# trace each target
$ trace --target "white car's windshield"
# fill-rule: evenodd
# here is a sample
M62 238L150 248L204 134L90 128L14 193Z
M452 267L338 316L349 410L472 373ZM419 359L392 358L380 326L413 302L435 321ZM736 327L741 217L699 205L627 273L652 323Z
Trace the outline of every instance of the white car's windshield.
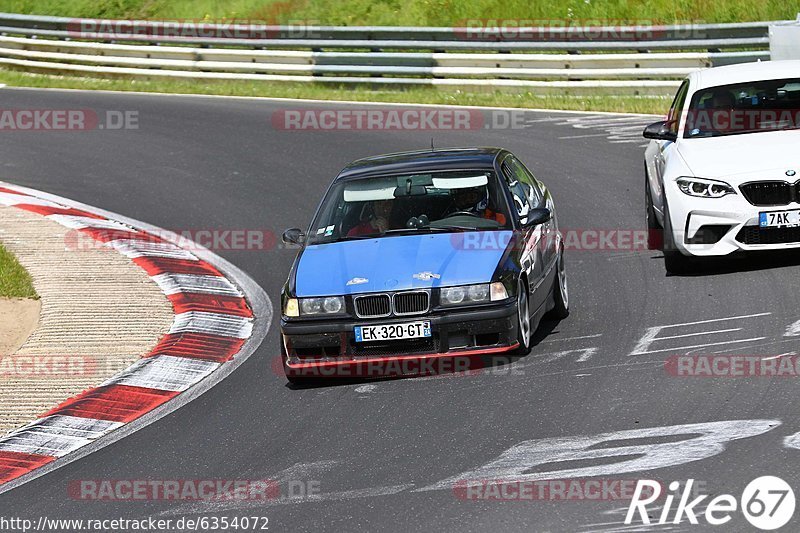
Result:
M415 232L488 230L504 229L511 226L506 206L494 173L489 171L448 171L432 173L385 176L342 181L333 186L326 197L311 227L308 241L318 243Z
M687 114L684 138L698 138L794 129L800 128L800 79L767 80L712 87L698 90L693 95Z

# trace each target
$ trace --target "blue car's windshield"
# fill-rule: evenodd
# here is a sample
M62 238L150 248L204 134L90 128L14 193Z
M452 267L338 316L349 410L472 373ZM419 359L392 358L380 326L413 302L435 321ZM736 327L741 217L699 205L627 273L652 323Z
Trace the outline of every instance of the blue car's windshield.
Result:
M308 237L308 242L317 243L418 232L449 231L493 230L510 228L510 220L503 195L493 171L454 171L374 177L339 182L331 188L313 222Z

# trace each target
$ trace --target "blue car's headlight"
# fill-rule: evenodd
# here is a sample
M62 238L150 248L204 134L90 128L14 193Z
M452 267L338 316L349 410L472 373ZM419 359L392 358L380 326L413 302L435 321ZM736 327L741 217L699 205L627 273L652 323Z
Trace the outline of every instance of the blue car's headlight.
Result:
M292 298L287 300L284 310L284 314L291 317L304 316L332 315L344 313L345 309L344 297L339 296L333 297L307 298L296 299Z
M480 303L503 300L508 298L507 292L504 286L501 282L496 282L489 284L482 284L448 287L440 289L440 304L444 306L468 304L471 303Z

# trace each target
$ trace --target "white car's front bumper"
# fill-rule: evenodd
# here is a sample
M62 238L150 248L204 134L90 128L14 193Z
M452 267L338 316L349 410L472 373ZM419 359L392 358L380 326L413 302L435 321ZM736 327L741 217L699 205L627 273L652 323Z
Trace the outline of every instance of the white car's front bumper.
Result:
M783 229L779 236L775 230L759 230L759 213L764 212L800 209L800 203L775 206L756 206L747 201L737 186L734 186L738 194L730 194L720 198L706 198L689 196L679 190L675 181L664 184L673 234L673 242L680 251L686 255L703 256L715 256L726 255L736 251L777 250L800 248L800 228ZM728 228L717 228L713 226L728 226ZM771 242L777 239L782 242Z

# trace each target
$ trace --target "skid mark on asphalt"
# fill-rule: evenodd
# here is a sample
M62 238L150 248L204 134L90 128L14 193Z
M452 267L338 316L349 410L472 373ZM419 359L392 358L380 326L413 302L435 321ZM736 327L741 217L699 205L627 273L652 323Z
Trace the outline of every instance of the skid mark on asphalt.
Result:
M520 377L525 375L524 369L529 367L556 362L562 360L570 360L575 363L584 363L589 361L600 349L596 346L554 351L539 353L534 352L513 362L480 369L403 379L378 384L374 383L356 386L353 390L357 394L380 392L380 388L389 388L389 384L402 386L428 382L427 381L457 378L475 378L481 376L503 376ZM539 344L558 342L562 343L576 341L596 340L602 337L602 333L588 335L562 338L543 339ZM541 376L546 374L536 374ZM574 369L568 372L574 372Z
M604 115L589 115L566 118L562 117L556 118L530 119L525 122L525 127L535 127L540 123L548 123L563 126L570 126L583 132L559 137L557 138L563 140L596 137L606 137L610 143L618 143L635 144L643 147L647 145L641 134L645 126L658 120L659 116L631 116L619 117Z
M674 524L670 523L660 524L656 523L663 509L663 505L648 506L650 513L652 523L648 525L637 523L634 517L634 523L628 525L624 524L624 518L618 521L592 523L581 526L577 531L580 533L606 533L650 531L695 531L698 526L693 526L687 523ZM628 507L626 506L603 512L603 514L611 516L616 515L623 517L627 515ZM705 513L707 505L702 502L693 508L697 517ZM694 497L700 494L693 494ZM672 515L669 516L671 521Z
M415 484L402 484L393 486L375 487L293 497L286 496L265 500L230 500L212 501L175 506L156 514L159 516L178 516L194 514L216 513L234 511L242 511L282 505L291 505L307 503L316 503L347 500L394 495L414 488Z

